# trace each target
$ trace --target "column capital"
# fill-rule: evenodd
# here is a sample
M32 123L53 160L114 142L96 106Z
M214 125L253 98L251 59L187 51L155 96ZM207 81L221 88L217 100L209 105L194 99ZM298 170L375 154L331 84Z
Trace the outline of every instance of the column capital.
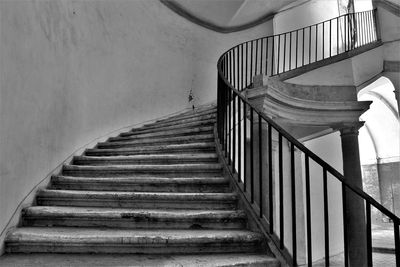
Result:
M333 129L335 130L339 130L341 134L341 136L356 135L358 135L359 132L358 132L360 128L364 125L365 122L363 121L357 121L359 122L347 123L337 124L332 126Z

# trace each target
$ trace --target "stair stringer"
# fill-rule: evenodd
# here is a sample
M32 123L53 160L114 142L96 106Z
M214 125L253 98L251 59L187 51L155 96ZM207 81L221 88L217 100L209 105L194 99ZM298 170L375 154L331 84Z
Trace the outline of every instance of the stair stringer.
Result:
M223 155L224 153L218 138L217 129L215 123L214 130L216 152L221 163L223 168L223 176L229 178L230 183L230 187L232 191L237 193L238 197L237 208L242 210L246 213L247 219L247 228L253 231L258 232L264 235L266 241L265 246L265 250L269 253L273 255L280 263L281 267L287 267L291 266L291 258L290 254L286 248L282 249L279 248L279 239L275 237L270 235L268 231L269 226L266 222L266 220L262 220L255 211L260 209L256 203L252 204L249 200L250 199L250 195L243 193L243 184L238 183L238 177L237 173L232 173L232 165L228 163L227 159Z

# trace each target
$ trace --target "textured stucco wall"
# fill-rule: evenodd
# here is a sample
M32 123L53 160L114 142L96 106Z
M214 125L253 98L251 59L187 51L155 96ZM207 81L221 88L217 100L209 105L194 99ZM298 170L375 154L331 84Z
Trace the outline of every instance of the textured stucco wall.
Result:
M178 16L156 0L75 1L69 0L20 1L2 0L0 4L1 27L0 50L0 128L0 232L4 229L18 205L31 189L58 164L79 147L99 136L118 128L161 116L188 107L187 98L192 87L197 104L213 101L216 97L216 62L221 53L239 42L271 34L273 23L267 23L246 31L224 35L200 27ZM0 245L4 237L5 231L0 237Z

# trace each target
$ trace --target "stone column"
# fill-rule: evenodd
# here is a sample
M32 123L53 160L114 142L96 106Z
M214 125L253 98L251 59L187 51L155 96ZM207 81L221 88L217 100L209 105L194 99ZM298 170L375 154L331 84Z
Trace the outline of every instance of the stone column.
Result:
M345 191L346 197L346 208L345 206L346 219L345 223L347 227L347 241L349 254L348 258L349 266L359 267L360 266L367 266L366 226L364 201L352 191L348 189ZM358 188L362 189L362 179L359 153L358 132L359 128L363 125L363 122L358 122L351 125L346 125L340 128L343 160L343 169L345 178L348 183Z

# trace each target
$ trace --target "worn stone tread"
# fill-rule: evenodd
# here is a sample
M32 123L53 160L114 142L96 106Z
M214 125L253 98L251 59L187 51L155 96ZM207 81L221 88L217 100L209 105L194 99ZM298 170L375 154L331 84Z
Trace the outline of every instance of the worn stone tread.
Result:
M237 267L241 266L254 267L280 267L279 262L271 256L263 254L245 253L213 254L201 255L197 254L181 255L147 255L117 254L56 254L44 253L34 254L6 254L0 258L0 265L6 267L24 266L25 267L52 267L56 266L65 267L100 266L117 266L121 267L144 266L152 266L175 267L180 266L195 267Z
M119 164L135 164L142 163L156 164L189 163L199 163L216 162L218 159L218 155L215 153L207 153L187 154L183 154L153 154L141 155L119 156L75 156L73 159L73 164L78 165Z
M184 128L199 127L207 126L211 126L216 122L215 117L211 119L194 121L192 122L178 122L174 124L168 125L161 125L150 127L133 128L131 131L127 132L121 134L121 136L133 134L153 133L154 132L160 131L175 130Z
M223 211L219 210L170 210L148 209L106 208L78 207L48 206L34 206L30 207L24 208L23 215L26 216L63 216L78 217L82 216L91 217L120 218L124 214L144 216L145 215L150 217L167 218L179 218L183 217L190 218L211 217L218 218L224 218L228 217L233 218L245 218L245 214L244 211L236 210L227 210Z
M141 192L99 191L93 191L63 190L59 190L43 189L38 192L38 196L43 197L50 197L69 198L78 197L92 199L126 199L131 201L139 199L147 199L170 200L227 200L236 200L238 196L234 193L185 193L163 192Z
M202 121L215 120L216 116L216 113L211 113L213 114L209 114L197 117L182 119L170 121L160 122L145 124L144 125L140 127L132 128L132 131L143 129L160 128L162 127L188 123Z
M132 146L154 145L163 144L178 144L187 143L206 142L210 142L214 141L214 134L193 134L195 135L177 136L171 136L163 138L156 137L152 138L152 137L148 138L122 137L112 137L106 142L101 142L97 144L97 148L106 147L115 147L119 146L123 147L123 146L127 147Z
M158 154L191 152L191 153L196 152L215 151L215 142L196 142L198 143L180 144L176 144L160 145L140 147L130 148L110 148L112 149L104 148L100 148L88 149L85 151L85 155L128 155L149 154L153 154L157 153Z
M197 243L206 244L214 242L238 242L242 243L249 242L261 242L264 237L260 234L252 231L244 230L209 230L205 231L199 230L165 230L161 231L157 230L131 229L99 229L71 227L25 227L18 228L9 234L6 240L7 243L14 242L23 242L32 243L47 242L55 244L58 243L79 243L83 244L92 243L98 244L109 243L122 244L135 243L142 244L146 243L159 244L176 244Z
M205 133L203 132L211 133L213 130L213 126L202 126L200 127L187 128L177 129L168 130L149 132L151 133L145 133L125 132L120 134L121 137L127 136L134 137L164 137L169 136L186 135L196 133Z
M62 176L52 176L50 189L86 190L99 191L127 191L150 192L202 192L206 193L215 192L227 192L231 191L229 187L229 179L222 177L162 177L164 176L158 177L139 176L133 177L84 177Z

